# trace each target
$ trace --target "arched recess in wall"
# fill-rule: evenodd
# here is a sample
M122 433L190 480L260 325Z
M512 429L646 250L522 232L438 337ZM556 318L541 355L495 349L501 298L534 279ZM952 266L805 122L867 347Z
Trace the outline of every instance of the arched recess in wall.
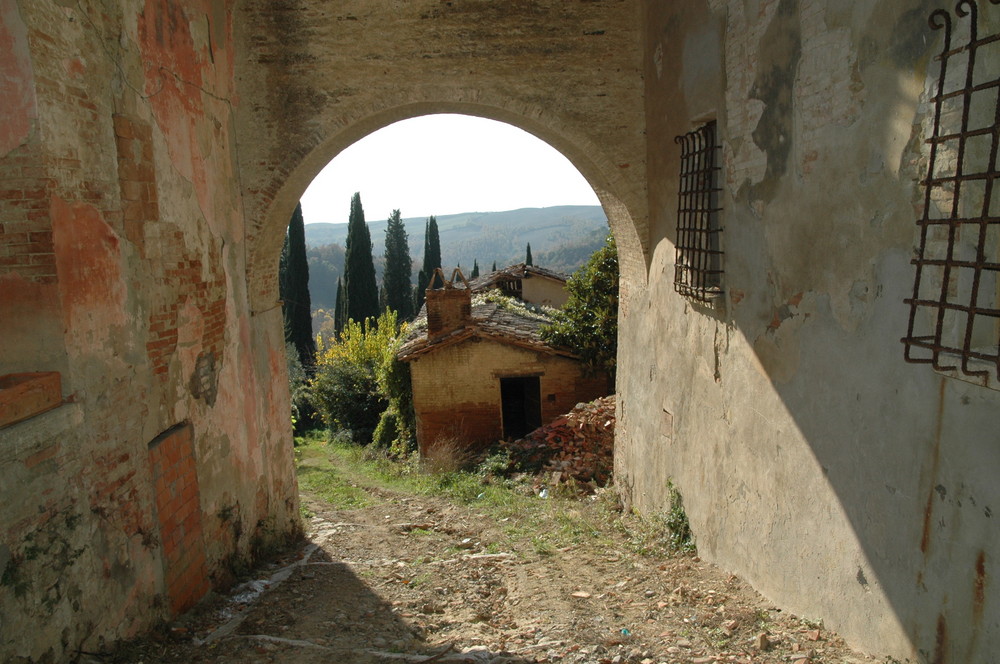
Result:
M500 107L461 102L416 103L384 109L347 123L328 137L317 141L314 148L285 176L265 211L248 225L248 284L252 311L261 312L275 307L278 258L288 221L301 195L319 172L344 149L364 137L395 122L426 115L449 113L474 116L506 123L524 130L550 145L566 157L594 189L605 211L619 250L623 284L645 283L647 266L645 220L635 210L639 204L638 197L618 170L595 146L582 139L571 140L552 128L555 122L546 123L544 112L519 113Z

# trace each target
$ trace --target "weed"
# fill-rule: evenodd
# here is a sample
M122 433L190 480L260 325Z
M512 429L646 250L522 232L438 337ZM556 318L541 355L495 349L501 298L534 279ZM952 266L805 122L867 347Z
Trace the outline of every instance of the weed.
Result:
M409 587L414 588L418 587L427 583L433 578L431 574L426 572L417 575L410 580L408 584Z
M432 530L421 528L415 528L409 531L410 536L419 537L423 537L432 536L435 534Z
M672 482L668 479L667 484L668 497L670 505L666 518L666 525L670 532L669 547L672 551L683 552L696 552L696 547L687 516L685 512L681 495Z
M429 472L436 474L440 473L449 474L472 467L475 461L476 455L469 449L467 445L455 438L441 438L429 445L424 452L423 464L425 469Z
M545 535L537 535L531 538L532 545L536 553L542 556L549 556L555 554L555 548Z

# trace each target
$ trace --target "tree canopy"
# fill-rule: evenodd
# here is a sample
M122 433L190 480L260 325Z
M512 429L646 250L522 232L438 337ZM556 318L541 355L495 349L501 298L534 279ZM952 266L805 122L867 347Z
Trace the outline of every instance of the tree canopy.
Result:
M379 311L379 295L372 254L372 244L369 230L366 224L359 192L352 197L345 251L345 267L343 283L345 320L353 320L361 323L369 318L377 318Z
M554 323L542 329L543 338L549 343L570 348L594 371L606 371L613 381L616 364L618 323L617 325L619 272L617 250L613 237L609 234L604 246L592 255L589 261L572 275L567 283L569 298L563 308L554 313Z
M436 217L432 215L428 220L426 225L423 264L418 277L418 281L414 296L414 311L418 313L424 302L425 292L436 269L442 267L441 258L440 239Z
M385 235L385 266L383 278L383 288L385 295L385 306L389 309L397 312L400 321L407 321L413 318L414 313L411 286L412 261L409 253L408 238L399 209L395 209L389 217Z
M283 302L283 310L286 342L294 345L301 365L308 371L314 364L316 348L312 332L311 305L309 287L309 268L306 253L304 222L301 205L298 203L292 215L279 262L279 289L280 297Z

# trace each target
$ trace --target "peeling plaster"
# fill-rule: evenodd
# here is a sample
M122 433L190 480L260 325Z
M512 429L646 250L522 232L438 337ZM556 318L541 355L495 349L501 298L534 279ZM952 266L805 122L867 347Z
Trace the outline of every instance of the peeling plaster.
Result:
M27 140L37 113L34 85L34 75L29 52L26 26L20 15L17 0L0 0L0 97L3 101L0 113L0 157L5 156Z

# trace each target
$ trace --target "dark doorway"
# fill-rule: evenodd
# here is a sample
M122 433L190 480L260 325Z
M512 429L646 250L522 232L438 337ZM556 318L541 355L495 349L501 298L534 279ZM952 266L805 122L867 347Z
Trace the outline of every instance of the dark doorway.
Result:
M535 377L516 377L500 379L503 425L504 439L514 439L521 438L541 425L540 378Z

